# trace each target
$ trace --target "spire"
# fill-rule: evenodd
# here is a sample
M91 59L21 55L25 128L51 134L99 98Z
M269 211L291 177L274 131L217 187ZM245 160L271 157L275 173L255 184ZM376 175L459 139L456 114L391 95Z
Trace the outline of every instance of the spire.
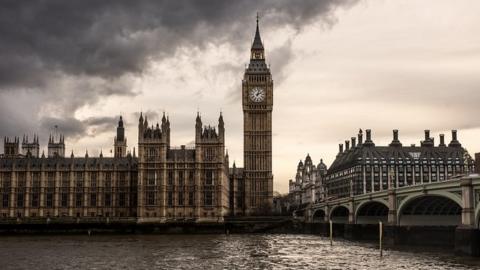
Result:
M143 124L143 112L140 113L139 122Z
M219 125L219 129L224 127L224 122L222 112L220 112L220 115L218 121Z
M99 157L102 158L103 157L103 153L102 149L101 149Z
M260 36L259 25L259 15L257 11L256 24L256 31L254 39L251 50L264 50L263 44Z
M120 116L118 124L118 127L123 127L123 120L121 114Z
M202 124L201 117L200 118L200 114L201 113L197 112L196 121L196 126L201 128Z

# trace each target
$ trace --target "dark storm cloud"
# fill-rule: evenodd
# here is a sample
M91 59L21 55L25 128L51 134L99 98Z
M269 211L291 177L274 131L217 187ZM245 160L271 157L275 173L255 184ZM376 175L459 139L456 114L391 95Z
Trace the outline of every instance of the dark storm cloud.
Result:
M99 1L93 0L71 1L56 0L46 1L7 1L0 1L0 94L4 94L0 102L0 123L2 133L25 132L25 128L43 130L55 123L63 126L67 135L74 137L86 134L86 129L104 127L88 121L79 121L74 115L77 109L89 104L95 104L99 99L113 95L135 95L131 87L131 80L145 73L152 61L160 61L175 54L179 48L202 48L208 44L230 43L238 49L243 48L251 39L255 13L259 11L262 16L262 27L273 28L289 26L297 30L314 21L322 21L328 25L335 22L332 12L336 7L354 4L357 0L312 0L294 1L284 0L246 1L152 1L145 0L133 1ZM7 103L16 102L16 94L36 95L36 103L31 105L27 99L20 102L9 111ZM48 116L38 120L40 112ZM278 68L286 62L279 60ZM24 110L23 114L18 113L18 108Z
M74 138L82 136L94 136L100 134L104 132L115 130L118 121L118 117L91 117L81 121L73 117L62 118L48 117L44 117L41 121L40 125L40 129L43 134L53 133L56 127L58 128L61 133L68 137Z
M85 75L115 78L130 73L141 74L147 66L150 60L171 55L180 46L202 46L211 42L222 42L243 43L250 38L255 11L261 11L267 26L281 26L290 25L297 29L324 14L327 22L332 22L330 13L336 6L354 2L346 0L342 1L222 1L107 1L51 1L31 2L19 1L3 1L0 5L0 52L2 60L0 64L0 86L4 89L14 88L19 86L28 87L42 86L50 73L56 71L73 75Z

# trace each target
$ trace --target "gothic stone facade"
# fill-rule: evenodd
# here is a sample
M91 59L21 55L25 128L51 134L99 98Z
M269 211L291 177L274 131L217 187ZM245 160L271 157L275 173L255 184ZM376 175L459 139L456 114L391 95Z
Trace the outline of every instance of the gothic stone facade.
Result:
M225 131L223 117L219 117L218 128L203 126L200 116L196 118L194 147L171 147L170 142L170 120L164 115L160 124L149 126L148 119L141 114L138 125L138 156L128 153L123 120L120 116L114 143L114 157L89 157L87 152L84 157L65 156L65 141L62 135L49 136L48 155L40 155L39 137L35 135L32 143L26 136L22 142L22 154L19 150L20 140L4 138L5 153L0 156L0 216L5 218L46 217L96 218L101 217L134 218L141 222L189 221L222 222L226 215L249 215L259 213L271 207L273 195L272 154L272 127L273 81L268 67L265 62L264 49L260 37L257 19L257 28L251 51L251 58L242 83L244 122L244 154L245 168L229 168L228 156L225 152Z
M265 51L261 39L257 19L257 26L255 35L251 50L250 62L245 71L244 77L242 81L242 99L244 122L244 168L233 168L230 177L233 191L231 205L232 215L261 215L270 212L273 202L272 146L272 120L273 98L273 79L265 60Z
M0 159L0 216L4 218L69 217L80 218L91 217L130 217L137 218L139 222L162 222L172 220L212 221L221 222L228 213L228 157L225 153L224 142L225 131L222 115L219 119L218 132L213 127L202 127L201 116L197 116L195 128L196 132L195 147L190 149L183 146L176 148L170 147L170 121L163 116L161 129L159 125L149 127L147 117L140 116L138 129L139 141L139 157L126 152L126 143L122 118L120 119L114 144L115 153L113 157L89 157L88 153L83 157L64 157L64 140L61 135L57 142L52 135L49 141L49 157L37 157L31 154L23 155L18 153L19 139L5 140L5 149L9 149Z
M308 153L304 162L301 161L298 163L296 176L294 182L291 178L289 181L289 191L290 201L294 205L299 206L304 204L313 203L323 200L326 196L324 180L327 172L327 167L321 158L319 165L314 165L311 158Z
M202 127L201 117L197 114L195 129L195 148L189 148L182 146L176 149L170 147L170 121L163 116L161 126L157 125L149 127L147 119L140 116L139 125L139 150L138 165L139 185L138 196L140 221L161 221L173 219L180 219L202 221L223 221L223 217L228 214L228 157L225 153L225 131L223 118L220 114L218 125L218 131L212 127Z

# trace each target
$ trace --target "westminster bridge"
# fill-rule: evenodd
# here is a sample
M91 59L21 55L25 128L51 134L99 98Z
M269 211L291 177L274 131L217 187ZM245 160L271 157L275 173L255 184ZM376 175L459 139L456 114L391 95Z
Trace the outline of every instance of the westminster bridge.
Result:
M309 205L295 213L298 218L303 219L313 232L326 233L329 229L329 221L333 223L335 234L350 239L378 238L378 225L380 221L384 224L386 241L393 244L418 244L447 245L454 246L457 252L480 256L480 175L471 175L465 177L452 179L445 181L402 187L348 197L328 200Z

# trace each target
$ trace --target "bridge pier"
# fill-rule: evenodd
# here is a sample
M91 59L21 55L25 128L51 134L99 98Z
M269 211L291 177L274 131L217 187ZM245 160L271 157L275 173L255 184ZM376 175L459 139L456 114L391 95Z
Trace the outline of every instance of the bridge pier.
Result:
M388 209L389 207L388 216L388 225L394 226L397 225L397 201L396 194L395 190L389 190L388 195Z
M361 237L361 231L355 223L355 222L354 200L352 196L348 203L348 212L349 210L348 217L348 223L344 224L344 228L343 235L345 239L350 240L359 240Z
M480 230L475 228L474 197L474 191L472 182L472 178L465 178L461 180L460 184L462 191L462 224L456 228L455 235L455 252L460 254L464 254L474 256L480 256Z

